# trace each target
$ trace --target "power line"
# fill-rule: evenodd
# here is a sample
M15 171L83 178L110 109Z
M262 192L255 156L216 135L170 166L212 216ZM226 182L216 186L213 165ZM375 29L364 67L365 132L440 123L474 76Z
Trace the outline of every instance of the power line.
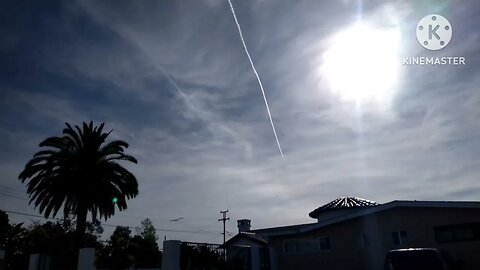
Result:
M188 230L184 230L166 229L156 228L154 227L156 231L163 232L170 232L185 233L206 234L217 234L220 232L210 231L202 231L196 230L198 231ZM40 218L48 220L56 220L60 222L61 218L49 218L39 215L24 213L15 211L5 210L1 210L7 213L31 217ZM111 227L118 227L122 226L123 227L127 227L131 229L137 229L142 227L136 226L129 226L110 224L105 223L101 223L102 226Z
M118 217L133 218L144 219L148 218L152 220L166 221L170 222L175 220L163 218L153 217L144 217L135 215L131 215L120 213L116 216ZM23 197L17 196L11 194L7 194L0 191L0 196L3 196L20 200L28 201L28 199ZM210 231L202 229L198 229L188 225L183 222L182 221L181 225L188 227L192 229L196 229L200 234L200 232L213 233L218 233L215 231ZM182 218L178 219L178 221L183 220L184 220L183 216ZM42 216L36 216L34 217L45 218ZM0 184L0 188L2 187Z
M216 231L211 231L200 229L193 228L192 226L189 226L182 222L181 224L185 226L197 230L184 230L162 229L158 229L156 228L157 231L164 232L177 232L192 233L203 234L201 233L210 234L216 234L220 232ZM14 214L27 216L46 219L47 220L62 220L58 218L47 218L43 216L17 212L13 211L4 211ZM0 196L3 196L17 199L21 200L28 201L28 199L9 194L5 194L1 192L0 191ZM135 218L144 219L148 217L143 217L131 215L121 214L118 216L120 217ZM170 219L154 218L156 217L152 218L149 217L150 219L166 221L170 221ZM133 229L139 228L140 227L128 226L123 226L125 227L129 227ZM114 225L110 226L109 224L103 223L102 222L103 225L112 227L118 225ZM119 225L117 226L121 226L123 225Z
M206 230L197 226L192 226L185 223L185 219L184 217L173 219L169 219L154 217L148 217L149 219L154 220L164 221L168 221L168 223L175 222L175 223L183 226L193 230L198 233L203 233L203 232L207 233L218 234L220 233L217 231L212 231ZM137 216L133 215L120 214L116 216L119 217L133 217L141 219L145 219L146 217Z
M174 232L182 233L205 234L214 234L216 235L221 233L217 231L210 231L202 229L195 228L186 224L183 222L180 224L194 230L183 230L167 229L163 229L155 228L156 231L163 232ZM28 201L28 199L26 198L2 192L1 189L10 189L16 192L19 192L14 189L4 185L0 185L0 196L3 196L20 200ZM48 220L56 220L58 221L62 219L56 218L47 218L43 216L39 215L30 214L13 211L4 211L13 214L45 219ZM143 217L134 215L129 215L121 213L117 217L135 218L144 219L147 217ZM154 217L148 219L151 219L163 221L171 221L171 219L165 219ZM123 225L115 225L103 223L101 224L107 227L112 227L121 226ZM140 227L133 226L123 226L128 227L132 229L136 229Z
M196 233L200 234L205 233L210 233L217 234L220 232L206 231L195 231L183 230L167 229L163 229L155 228L156 231L163 232L169 232L188 233ZM102 225L109 227L127 227L133 229L138 229L142 227L137 226L129 226L110 224L102 223Z
M27 201L28 199L24 197L19 195L15 195L15 193L20 194L25 194L24 192L12 187L5 185L1 185L0 183L0 196L3 196Z
M23 200L27 201L27 199L23 197L18 196L10 194L5 194L7 193L0 192L0 196L3 196L16 199Z
M20 215L31 217L42 218L48 220L62 220L59 218L49 218L39 215L24 213L14 211L6 210L1 210L7 213L15 214Z
M218 231L210 231L202 229L198 229L188 225L183 222L180 224L195 230L185 230L163 229L156 229L157 231L164 232L177 232L192 233L203 234L201 233L210 234L218 234ZM47 220L62 220L57 218L46 218L43 216L17 212L13 211L4 211L14 214L27 216L46 219ZM7 194L0 191L0 196L3 196L20 200L28 201L28 199L23 197L17 196L11 194ZM148 218L139 216L123 214L119 214L118 217L136 218L143 219ZM165 219L154 217L153 218L147 217L151 219L163 221L171 221L171 219ZM101 223L108 227L118 226L116 225L109 226L111 225L105 223ZM132 226L123 226L128 227L134 229L139 228ZM0 185L0 188L9 188L6 186Z
M146 217L142 216L126 214L122 213L120 213L116 216L118 217L131 218L145 219ZM150 219L156 220L164 222L168 222L172 219L163 218L153 217L148 217Z

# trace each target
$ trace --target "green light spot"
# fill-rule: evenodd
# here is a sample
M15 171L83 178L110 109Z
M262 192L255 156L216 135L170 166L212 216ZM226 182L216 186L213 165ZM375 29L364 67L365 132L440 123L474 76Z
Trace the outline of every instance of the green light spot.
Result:
M118 201L118 198L116 197L115 196L112 200L112 201L115 205Z

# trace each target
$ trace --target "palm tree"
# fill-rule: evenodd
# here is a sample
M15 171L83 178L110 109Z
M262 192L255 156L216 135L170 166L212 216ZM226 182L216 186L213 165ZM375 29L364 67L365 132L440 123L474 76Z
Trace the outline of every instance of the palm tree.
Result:
M124 150L129 146L126 142L117 140L106 143L106 139L111 132L103 132L104 123L98 126L94 126L92 121L88 124L84 122L82 130L78 125L73 128L68 122L61 137L49 137L38 145L49 149L38 151L25 166L24 170L20 173L19 178L24 184L25 180L30 201L45 217L56 216L63 205L64 217L73 213L76 217L76 224L77 246L82 248L86 226L87 214L91 212L92 220L95 220L97 216L106 220L115 213L115 204L120 211L127 208L126 200L133 198L138 194L138 184L135 176L117 162L123 160L138 163L134 157L124 154Z

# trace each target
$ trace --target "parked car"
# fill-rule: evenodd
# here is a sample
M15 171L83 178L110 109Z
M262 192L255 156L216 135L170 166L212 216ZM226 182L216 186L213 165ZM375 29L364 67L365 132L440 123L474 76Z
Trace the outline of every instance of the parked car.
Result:
M389 251L386 255L384 265L384 270L459 270L463 268L461 263L458 261L453 261L447 253L434 248L409 248L407 249L398 249Z

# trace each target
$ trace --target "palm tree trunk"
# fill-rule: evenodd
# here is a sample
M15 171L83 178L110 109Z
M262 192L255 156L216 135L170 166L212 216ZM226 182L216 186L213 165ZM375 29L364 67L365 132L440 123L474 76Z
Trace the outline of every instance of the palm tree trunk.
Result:
M79 207L77 212L76 229L76 246L78 249L84 247L84 239L86 227L87 212L87 208L82 205L84 204L80 203L79 202Z

